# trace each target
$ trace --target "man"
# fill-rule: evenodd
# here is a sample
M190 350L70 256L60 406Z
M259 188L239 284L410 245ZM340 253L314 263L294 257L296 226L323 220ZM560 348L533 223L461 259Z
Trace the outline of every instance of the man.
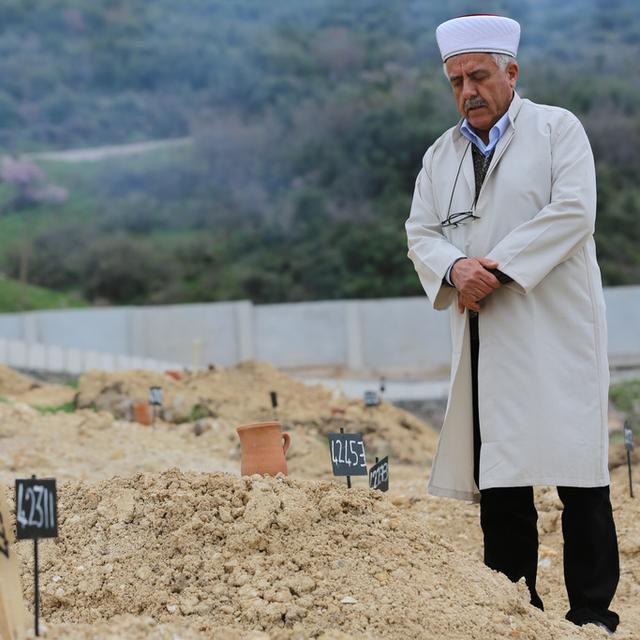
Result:
M564 569L570 608L566 618L579 625L594 623L613 633L619 616L609 609L619 578L617 541L609 497L607 404L608 374L605 308L593 237L596 205L595 172L589 143L580 122L569 111L524 100L515 93L520 26L506 17L465 16L441 24L435 34L462 120L433 143L426 153L417 180L407 229L409 252L426 293L436 310L453 307L450 315L453 351L449 402L428 488L434 495L479 500L486 564L515 580L525 577L534 606L544 607L536 591L538 536L532 486L555 485L563 503Z

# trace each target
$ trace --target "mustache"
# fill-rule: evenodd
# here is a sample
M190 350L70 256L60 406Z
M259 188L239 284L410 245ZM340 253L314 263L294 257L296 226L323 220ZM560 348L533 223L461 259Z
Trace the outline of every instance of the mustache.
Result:
M467 111L472 108L483 107L487 106L486 102L480 97L468 98L470 99L465 100L463 107L465 111Z

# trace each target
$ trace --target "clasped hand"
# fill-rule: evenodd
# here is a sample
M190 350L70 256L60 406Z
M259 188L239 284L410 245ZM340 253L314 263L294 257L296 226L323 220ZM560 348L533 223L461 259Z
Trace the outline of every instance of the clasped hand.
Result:
M498 269L498 262L482 257L459 259L453 266L450 277L452 282L458 291L458 308L461 314L465 308L476 312L480 311L480 301L497 289L501 287L501 282L487 269Z

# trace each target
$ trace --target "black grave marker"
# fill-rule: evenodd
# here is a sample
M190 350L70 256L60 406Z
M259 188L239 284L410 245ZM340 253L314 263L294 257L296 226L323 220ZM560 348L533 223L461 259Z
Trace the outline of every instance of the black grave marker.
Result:
M58 533L57 524L57 508L56 485L55 479L33 479L16 479L15 483L16 497L16 536L18 540L25 539L52 538L57 537Z
M376 457L376 464L372 466L369 472L369 488L382 491L388 491L389 487L389 469L388 456L379 461Z
M38 555L38 539L43 538L55 538L58 534L57 501L56 484L55 479L38 479L34 476L30 479L16 479L15 483L16 499L16 536L17 540L26 539L34 539L34 595L35 635L39 637L39 578Z
M332 467L334 476L367 476L367 469L365 451L362 434L340 433L328 433Z

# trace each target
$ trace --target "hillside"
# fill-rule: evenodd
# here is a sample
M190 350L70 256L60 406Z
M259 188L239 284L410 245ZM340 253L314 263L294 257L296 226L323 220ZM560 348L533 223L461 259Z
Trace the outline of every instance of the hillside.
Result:
M321 0L229 3L218 0L101 1L55 0L46 4L11 0L0 7L0 69L5 80L0 91L0 142L7 151L42 151L121 144L192 136L193 146L76 165L42 164L52 182L68 190L68 199L55 205L15 208L4 184L0 190L0 270L18 276L25 237L32 241L29 281L61 291L79 291L88 301L120 304L167 303L247 298L262 302L336 298L417 295L421 292L407 256L403 226L421 156L437 135L456 121L456 112L438 59L433 31L441 20L478 9L476 2L457 0L446 3ZM483 10L509 14L522 21L520 92L534 100L565 106L580 116L592 141L599 179L599 207L596 239L606 285L640 283L640 69L636 63L640 41L640 6L632 0L584 0L559 4L550 0L494 1L483 3Z
M0 278L0 313L6 313L47 309L56 309L82 307L87 304L76 296L56 292L42 287L31 285L23 285L17 281L5 278Z

